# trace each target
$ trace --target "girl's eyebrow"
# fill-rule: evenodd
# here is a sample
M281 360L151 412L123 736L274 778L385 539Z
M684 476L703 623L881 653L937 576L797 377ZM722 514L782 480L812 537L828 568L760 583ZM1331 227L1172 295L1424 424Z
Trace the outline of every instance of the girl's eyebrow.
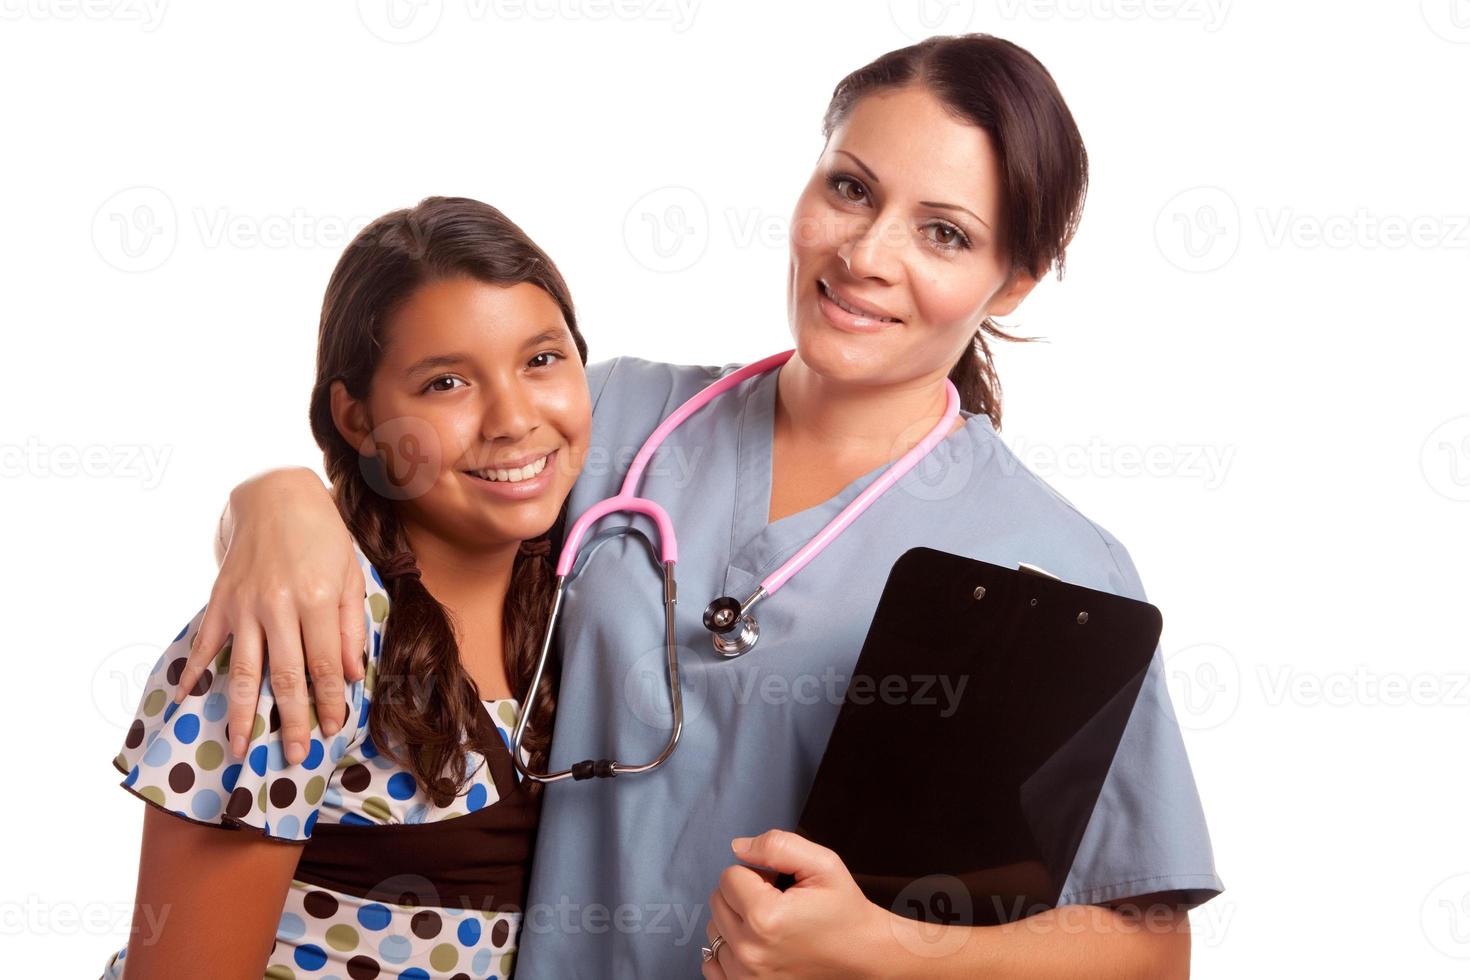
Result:
M468 354L460 353L451 353L447 354L431 355L423 358L413 364L406 370L406 374L410 376L426 370L442 367L448 367L472 361Z
M566 336L566 331L559 328L545 330L525 342L523 347L530 347L545 343L563 340Z

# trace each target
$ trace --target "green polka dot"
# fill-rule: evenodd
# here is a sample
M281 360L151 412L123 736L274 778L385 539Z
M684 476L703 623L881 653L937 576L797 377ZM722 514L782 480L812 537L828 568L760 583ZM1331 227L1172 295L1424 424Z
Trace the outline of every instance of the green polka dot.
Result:
M231 662L232 646L232 642L226 644L216 658L214 665L214 671L217 675L227 673Z
M223 748L220 743L211 740L202 743L196 751L196 761L199 767L207 772L215 769L222 763L224 756Z
M380 797L371 797L362 802L362 810L369 816L385 822L391 819L391 810L387 801Z
M115 767L124 772L130 772L131 768L124 754L120 752L113 762Z
M147 716L151 717L157 715L164 707L167 701L167 697L165 693L162 689L156 689L148 694L143 703L143 713Z
M304 797L306 802L311 805L316 805L323 795L325 784L324 778L320 776L315 776L309 780L304 790Z
M382 623L388 611L388 601L386 597L380 593L373 593L368 598L368 602L372 619L374 623Z
M265 720L260 714L256 714L254 720L249 741L253 741L258 738L265 730Z
M308 703L308 726L309 730L316 730L319 726L316 706L314 701Z
M154 786L149 786L138 790L138 794L147 800L161 806L165 804L165 794L161 788Z
M266 971L264 975L265 980L295 980L296 974L290 967L278 964L269 967Z
M338 951L347 952L356 948L359 942L359 937L356 929L349 925L343 924L338 924L329 928L325 934L326 943Z
M262 782L257 793L257 807L262 812L266 812L268 799L267 792L268 782Z
M502 701L496 705L496 714L499 720L508 727L514 727L517 721L515 706L507 701Z
M458 960L458 953L455 947L449 943L443 943L430 950L430 964L436 971L447 972L455 968Z
M355 757L349 754L343 756L338 762L335 768L337 770L343 770L358 764L359 760Z

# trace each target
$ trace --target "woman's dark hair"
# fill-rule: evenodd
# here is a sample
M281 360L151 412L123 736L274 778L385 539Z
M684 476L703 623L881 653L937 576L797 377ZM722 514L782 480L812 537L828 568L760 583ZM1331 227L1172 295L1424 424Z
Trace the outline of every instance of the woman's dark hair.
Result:
M386 329L395 311L424 284L465 276L501 287L526 282L543 289L559 306L584 364L587 356L568 288L554 264L530 238L495 207L464 197L428 197L414 207L391 212L366 226L346 249L328 282L320 322L316 377L310 404L311 429L324 455L335 503L348 529L383 578L391 599L375 680L368 732L379 750L408 769L438 807L446 805L464 789L469 776L465 746L480 710L478 691L462 665L449 613L410 571L417 567L399 521L381 453L403 447L379 446L379 454L365 457L338 432L330 408L331 383L340 379L353 397L364 400L387 341ZM514 563L504 610L504 666L514 695L525 705L553 588L549 534L522 544ZM543 679L526 744L534 766L546 762L557 681L549 669Z
M1038 280L1054 265L1059 279L1063 275L1065 251L1080 220L1088 179L1087 156L1080 133L1051 75L1034 56L1013 43L983 33L935 37L888 53L844 78L836 87L823 119L823 135L828 139L864 95L912 84L922 84L954 115L987 131L999 155L1002 190L1001 244L1012 271L1025 270ZM950 373L966 410L987 415L998 431L1001 424L1001 390L985 334L1009 341L1035 340L1004 333L988 316Z

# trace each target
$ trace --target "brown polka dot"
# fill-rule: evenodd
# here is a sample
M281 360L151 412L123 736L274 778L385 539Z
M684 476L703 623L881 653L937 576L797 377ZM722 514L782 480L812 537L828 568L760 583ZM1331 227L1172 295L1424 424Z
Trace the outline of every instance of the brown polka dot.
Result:
M273 704L269 714L269 731L273 733L279 730L281 723L278 707Z
M494 947L498 949L506 945L508 941L510 928L507 920L503 918L495 922L491 931L491 942Z
M142 741L144 730L144 726L141 719L135 719L129 729L126 736L125 743L125 747L129 749L138 747Z
M303 901L303 906L308 913L315 918L326 919L334 915L338 908L338 901L330 893L323 891L312 891L306 895Z
M214 679L211 671L207 668L196 681L190 692L191 696L202 696L209 691Z
M195 783L195 774L193 768L187 763L180 762L171 768L168 778L169 787L176 793L186 793Z
M371 782L371 774L367 767L359 763L348 768L342 775L341 784L344 789L354 793L364 791Z
M253 795L249 789L243 786L239 786L234 790L229 799L226 810L227 815L237 819L246 816L250 811L254 801Z
M360 955L350 959L347 964L347 969L349 976L353 980L374 980L379 976L380 967L377 961L370 956Z
M453 975L449 980L472 980L469 974L460 972Z
M295 783L290 778L281 777L272 781L269 793L271 804L279 809L289 807L296 797L297 789Z
M442 921L440 916L434 912L426 910L416 913L411 920L411 929L416 936L422 939L431 939L437 936L442 928Z
M166 677L170 685L177 685L187 664L187 658L180 657L171 662L166 671Z

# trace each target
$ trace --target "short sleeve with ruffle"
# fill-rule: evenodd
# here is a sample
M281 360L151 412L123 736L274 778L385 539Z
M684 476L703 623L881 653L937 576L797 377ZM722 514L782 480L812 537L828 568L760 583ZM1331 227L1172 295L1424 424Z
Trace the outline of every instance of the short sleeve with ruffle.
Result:
M347 717L343 726L333 737L322 733L314 705L309 710L310 729L307 758L295 766L286 764L279 714L268 673L263 671L258 706L244 761L234 759L229 750L227 689L232 645L228 642L180 704L173 701L191 643L203 621L202 608L170 643L148 677L138 709L113 765L126 776L121 784L139 797L174 814L200 823L251 828L277 840L300 842L310 838L329 788L337 776L337 763L367 739L367 712L389 602L380 577L354 542L365 580L365 678L346 686Z

